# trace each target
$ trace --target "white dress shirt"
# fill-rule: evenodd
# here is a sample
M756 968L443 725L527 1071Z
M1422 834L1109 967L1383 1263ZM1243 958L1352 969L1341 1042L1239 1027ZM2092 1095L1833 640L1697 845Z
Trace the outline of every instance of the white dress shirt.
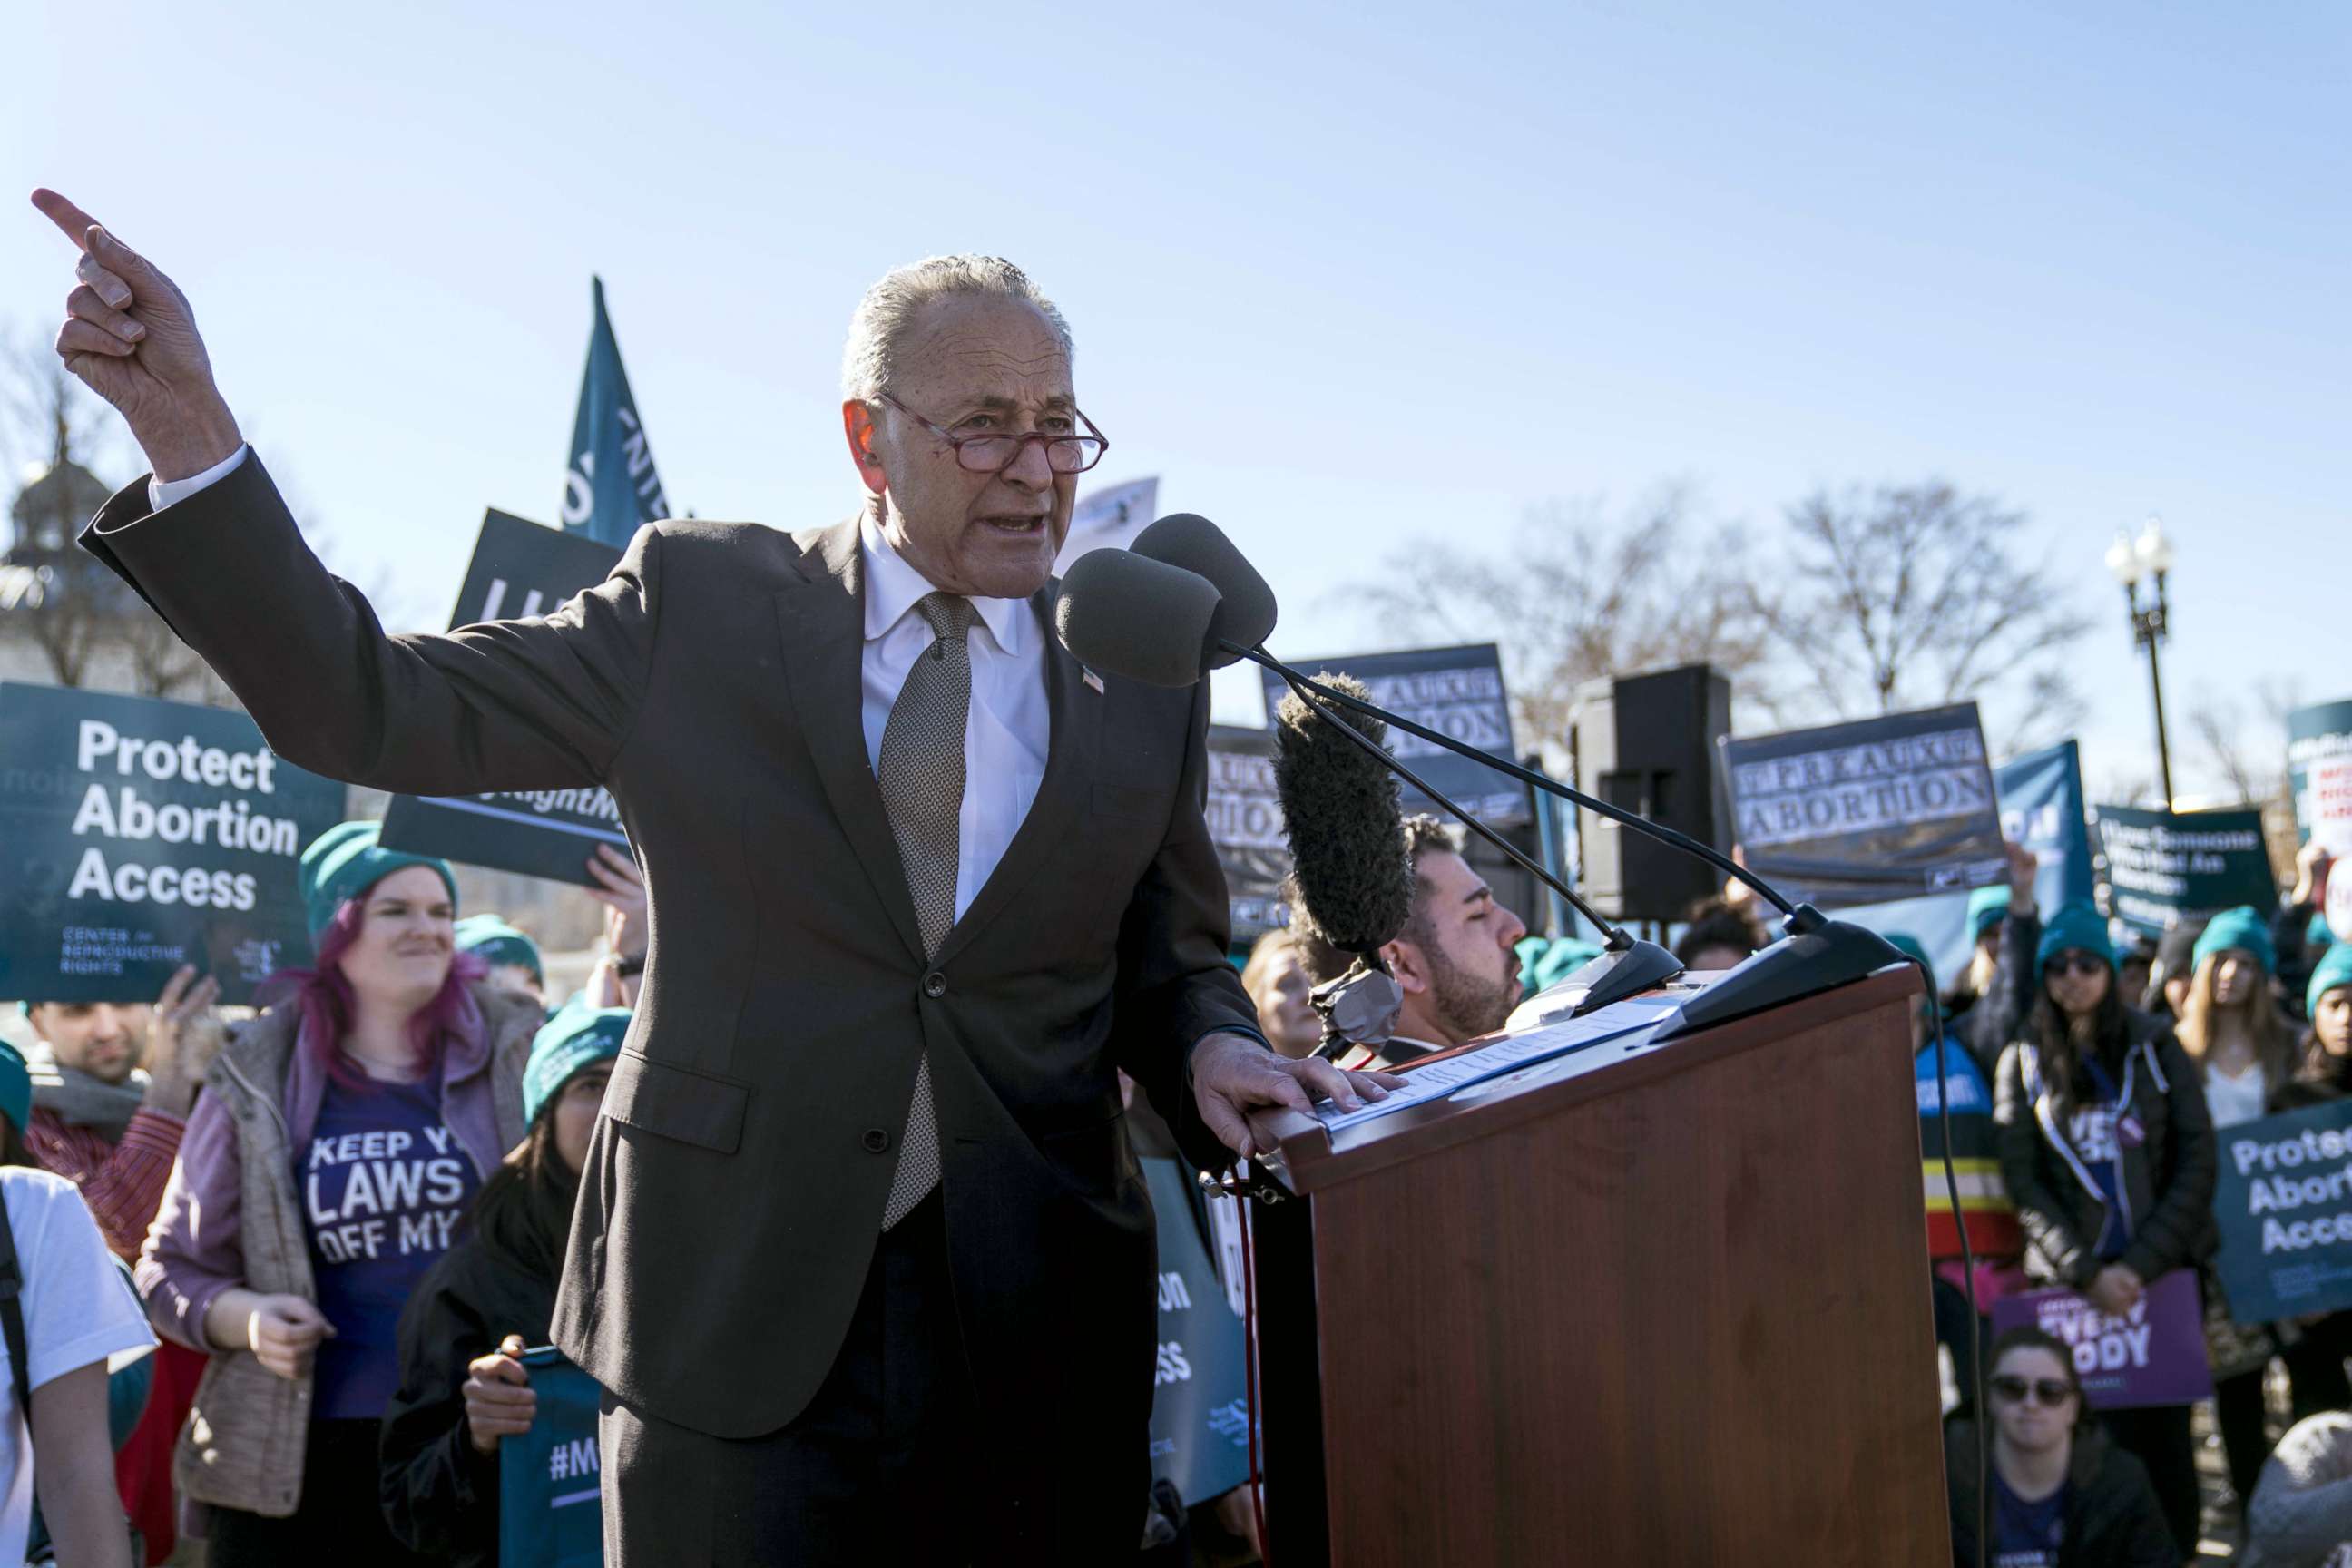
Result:
M1050 710L1045 689L1044 630L1027 600L976 597L971 600L979 618L969 637L971 689L966 737L966 777L959 820L959 858L955 912L960 919L1001 859L1030 810L1043 778L1050 741ZM869 764L877 768L888 714L915 661L934 638L914 605L935 586L892 549L869 518L860 523L861 572L865 586L861 709ZM157 510L188 498L229 474L246 457L247 447L219 464L182 480L150 480L150 502Z
M998 863L1030 810L1044 775L1050 740L1050 712L1045 686L1044 630L1027 600L972 597L978 619L969 637L971 689L965 743L966 776L959 819L959 858L955 912L961 918ZM935 638L915 606L935 585L893 550L869 517L860 522L861 570L865 592L862 659L862 721L869 763L877 768L888 715L914 663Z

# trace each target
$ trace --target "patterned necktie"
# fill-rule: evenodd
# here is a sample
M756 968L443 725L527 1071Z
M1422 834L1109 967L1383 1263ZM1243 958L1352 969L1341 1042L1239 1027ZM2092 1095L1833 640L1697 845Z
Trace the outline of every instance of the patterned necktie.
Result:
M892 825L927 958L937 952L954 921L959 867L959 821L966 778L965 740L971 687L968 636L977 614L970 599L934 591L915 606L936 637L908 673L887 721L877 770L880 791ZM927 1053L919 1058L919 1071L882 1222L887 1231L936 1186L940 1177L939 1134Z

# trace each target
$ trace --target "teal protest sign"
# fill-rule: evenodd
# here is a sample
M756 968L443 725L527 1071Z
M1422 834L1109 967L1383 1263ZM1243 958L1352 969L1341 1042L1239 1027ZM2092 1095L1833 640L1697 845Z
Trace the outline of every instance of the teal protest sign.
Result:
M499 1568L599 1568L602 1563L601 1458L598 1443L599 1384L550 1346L526 1352L523 1360L538 1404L528 1432L499 1439Z
M2102 805L2095 810L2095 825L2107 866L2113 911L2137 930L2155 936L2185 920L2242 904L2267 910L2276 898L2260 812L2248 808L2178 814L2156 809Z
M585 868L599 843L627 850L617 805L609 793L589 782L568 787L508 791L446 797L395 796L387 809L382 840L385 847L576 884L595 886ZM488 511L450 622L452 629L505 618L547 616L577 594L604 581L621 555L614 547L492 510Z
M1231 1308L1196 1227L1183 1172L1171 1158L1141 1157L1157 1216L1159 1327L1154 1399L1150 1426L1151 1467L1155 1479L1169 1479L1187 1505L1210 1500L1244 1483L1248 1474L1246 1388L1243 1325Z
M2352 1307L2352 1101L2336 1101L2231 1126L2220 1131L2221 1157L2213 1208L2221 1243L2215 1262L2233 1320L2253 1324Z
M74 689L0 683L0 996L39 1001L152 1002L178 967L189 963L218 979L225 1003L247 1004L260 979L310 954L296 877L299 850L342 818L344 786L281 762L244 714L204 707Z

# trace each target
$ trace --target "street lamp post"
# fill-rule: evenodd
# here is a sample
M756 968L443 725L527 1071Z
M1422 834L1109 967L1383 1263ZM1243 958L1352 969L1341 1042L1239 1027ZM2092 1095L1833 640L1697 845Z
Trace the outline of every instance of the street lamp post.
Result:
M2108 569L2124 588L2136 644L2147 651L2154 705L2157 747L2166 809L2172 809L2173 792L2158 648L2168 634L2167 577L2173 562L2172 545L2164 533L2159 517L2150 514L2137 540L2120 529L2105 559ZM2141 603L2139 584L2152 576L2154 591L2147 605Z

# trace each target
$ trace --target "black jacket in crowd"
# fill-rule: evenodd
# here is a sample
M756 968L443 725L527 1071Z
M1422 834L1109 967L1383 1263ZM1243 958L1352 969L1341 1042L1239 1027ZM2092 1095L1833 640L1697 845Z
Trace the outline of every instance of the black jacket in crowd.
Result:
M2142 1140L2123 1149L2123 1194L2128 1239L2117 1260L2147 1281L2210 1256L2216 1240L2210 1209L2217 1176L2218 1146L2199 1074L2168 1024L2126 1009L2127 1047L2117 1083L2127 1111L2140 1123ZM1996 1081L1995 1111L2003 1179L2027 1239L2026 1269L2031 1276L2079 1289L2087 1287L2103 1265L2094 1251L2105 1219L2106 1205L2092 1172L2070 1142L2042 1076L2038 1045L2014 1039L2000 1055Z
M459 1568L496 1568L499 1559L499 1472L497 1457L477 1452L465 1433L461 1391L470 1360L491 1352L509 1334L520 1334L530 1347L547 1343L557 1281L527 1270L509 1254L488 1247L477 1233L457 1244L430 1270L402 1313L398 1333L400 1382L383 1417L380 1453L381 1504L394 1533L414 1551Z
M2146 1469L2138 1458L2113 1445L2099 1427L2087 1425L2075 1432L2071 1458L2064 1536L2058 1568L2177 1568L2179 1558ZM1947 1427L1946 1447L1954 1564L1958 1568L1978 1568L1978 1433L1972 1423L1958 1421Z

